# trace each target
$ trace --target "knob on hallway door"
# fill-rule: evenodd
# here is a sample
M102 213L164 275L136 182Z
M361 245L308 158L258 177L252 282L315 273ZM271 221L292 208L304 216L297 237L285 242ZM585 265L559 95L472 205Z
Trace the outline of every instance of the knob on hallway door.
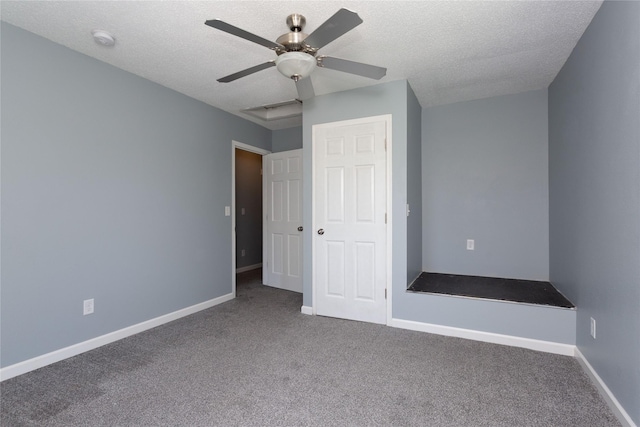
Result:
M320 229L316 232L320 235L323 235L324 234L324 230L323 229Z
M300 226L296 229L301 232L302 230L303 232L303 226Z

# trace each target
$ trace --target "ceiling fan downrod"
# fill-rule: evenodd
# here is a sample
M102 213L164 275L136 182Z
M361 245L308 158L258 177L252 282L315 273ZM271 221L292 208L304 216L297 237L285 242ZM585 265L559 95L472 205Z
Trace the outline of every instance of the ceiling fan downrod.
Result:
M286 19L286 23L290 30L294 32L301 32L306 24L306 19L302 14L294 14L289 15Z
M309 49L303 42L308 35L307 33L301 32L306 24L306 18L300 14L291 14L286 19L287 25L291 31L280 36L275 42L285 47L285 50L278 50L275 52L279 55L288 52L304 52L314 55L316 53Z

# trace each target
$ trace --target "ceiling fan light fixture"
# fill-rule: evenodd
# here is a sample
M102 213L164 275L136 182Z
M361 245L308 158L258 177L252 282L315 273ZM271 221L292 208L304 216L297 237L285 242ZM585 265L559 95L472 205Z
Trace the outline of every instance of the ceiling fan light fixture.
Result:
M297 80L306 78L312 73L316 66L316 58L309 54L302 52L287 52L278 56L275 62L277 68L280 73L287 77L297 81Z

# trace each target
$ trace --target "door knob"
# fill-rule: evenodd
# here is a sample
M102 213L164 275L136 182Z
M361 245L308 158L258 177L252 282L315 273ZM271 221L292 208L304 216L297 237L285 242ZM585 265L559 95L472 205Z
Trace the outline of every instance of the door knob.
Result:
M320 235L323 235L324 234L324 230L323 229L320 229L316 232Z
M303 227L301 226L300 226L296 229L301 232L302 230L303 232Z

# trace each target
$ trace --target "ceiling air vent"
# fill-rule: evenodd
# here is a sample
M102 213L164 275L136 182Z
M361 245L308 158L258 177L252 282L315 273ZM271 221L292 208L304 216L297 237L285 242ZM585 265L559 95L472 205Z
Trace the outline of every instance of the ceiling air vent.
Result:
M243 113L255 117L264 121L270 121L301 116L302 114L302 102L299 100L293 100L267 105L240 110Z

